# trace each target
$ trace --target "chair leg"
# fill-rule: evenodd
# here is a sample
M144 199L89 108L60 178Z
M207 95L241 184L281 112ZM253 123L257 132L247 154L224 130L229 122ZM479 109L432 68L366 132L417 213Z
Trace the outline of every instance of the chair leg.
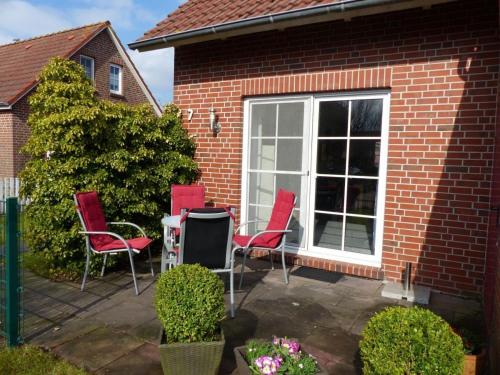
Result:
M245 266L247 254L248 249L242 249L243 251L243 259L241 271L240 276L239 289L243 288L242 287L243 279L243 277Z
M235 316L234 297L234 257L231 262L230 279L230 310L231 318L234 318Z
M156 276L154 274L152 259L151 255L150 246L148 246L148 253L150 265L151 273L152 277Z
M284 245L281 250L282 258L282 265L284 274L285 284L288 284L288 278L286 266L285 256L285 252Z
M135 272L133 257L133 255L131 251L129 251L129 256L132 273L134 284L136 296L137 295L139 294L138 289L136 277Z
M104 276L105 268L107 260L108 253L107 255L107 252L104 256L104 259L102 268L101 273L101 277L103 277Z
M89 268L90 258L91 255L89 250L87 250L86 264L83 278L81 286L81 291L85 290L84 289L85 284L88 273Z
M270 249L269 252L268 250L271 265L271 269L273 270L275 269L274 266L273 255Z
M166 268L166 257L167 255L165 243L162 247L161 262L161 273L165 272Z

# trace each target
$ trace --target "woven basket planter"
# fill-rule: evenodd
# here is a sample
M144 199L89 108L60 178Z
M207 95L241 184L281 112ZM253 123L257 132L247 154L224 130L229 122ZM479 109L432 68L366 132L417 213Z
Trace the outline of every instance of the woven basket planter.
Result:
M249 368L248 363L247 363L245 358L246 350L246 346L241 346L234 348L234 353L235 355L238 372L239 375L253 375L253 374ZM318 363L319 370L320 371L315 374L320 375L328 375L329 373Z
M221 341L189 343L177 343L167 344L163 330L162 329L161 340L159 347L162 367L164 375L198 375L202 374L207 375L217 375L219 370L220 365L222 358L225 341L223 333L221 328Z

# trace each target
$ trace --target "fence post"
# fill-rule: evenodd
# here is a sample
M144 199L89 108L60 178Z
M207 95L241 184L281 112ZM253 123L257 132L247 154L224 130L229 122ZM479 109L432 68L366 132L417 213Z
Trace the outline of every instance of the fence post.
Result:
M20 343L19 320L19 308L20 304L18 291L20 286L19 277L19 266L18 259L19 255L18 224L18 202L16 197L6 198L6 211L5 224L6 228L5 249L5 255L6 283L5 287L6 313L6 323L5 328L8 347L16 346Z

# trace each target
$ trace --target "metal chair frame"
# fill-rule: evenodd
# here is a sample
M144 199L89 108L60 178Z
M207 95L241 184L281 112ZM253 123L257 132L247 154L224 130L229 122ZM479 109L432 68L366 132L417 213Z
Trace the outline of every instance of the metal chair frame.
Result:
M84 274L81 286L81 291L85 290L84 289L87 277L92 253L97 254L104 254L104 259L100 277L103 277L105 269L108 253L110 255L115 255L121 252L128 252L136 295L139 294L134 266L133 255L140 253L140 251L131 247L123 237L116 233L108 231L88 231L85 222L81 213L79 204L75 193L74 199L78 215L84 231L79 231L79 233L85 235L86 241L86 262ZM91 243L90 238L91 235L109 235L119 240L124 244L123 248L110 250L98 251L94 249ZM147 237L145 232L141 227L136 224L128 222L107 222L108 225L125 225L134 227L145 237ZM154 272L150 248L149 244L147 247L152 278L154 276Z
M243 259L240 277L239 289L242 289L244 270L245 268L247 255L255 248L259 248L268 251L272 270L274 270L274 263L272 253L279 250L281 253L285 284L289 283L286 266L285 255L286 234L292 232L292 230L287 229L293 215L293 208L292 208L286 225L284 230L267 230L261 231L252 236L245 246L235 244L233 251L241 250L243 253ZM275 248L268 248L251 245L254 240L267 233L283 233L281 240ZM236 234L243 227L247 226L248 224L262 222L269 222L265 220L251 220L240 224L236 230ZM294 198L294 207L296 203L297 197Z
M232 249L232 242L234 221L228 212L206 213L189 212L183 208L181 216L187 215L189 218L210 220L211 219L217 219L229 217L229 226L226 251L225 260L225 268L211 269L210 270L215 273L230 273L230 310L231 318L234 318L235 314L234 301L234 266L235 252L237 249ZM181 223L180 239L179 241L180 247L179 256L178 254L177 264L182 264L183 262L186 231L185 226L185 221ZM234 215L234 208L230 208L233 215Z

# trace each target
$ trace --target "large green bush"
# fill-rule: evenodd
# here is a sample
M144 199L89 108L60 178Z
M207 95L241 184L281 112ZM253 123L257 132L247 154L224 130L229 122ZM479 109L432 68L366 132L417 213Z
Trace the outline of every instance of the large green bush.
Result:
M97 97L92 83L87 79L81 66L77 63L55 57L41 72L36 90L29 98L30 112L28 123L31 129L31 135L23 150L31 157L21 175L22 185L22 195L32 200L26 211L28 226L27 240L31 250L43 258L42 264L47 264L51 275L79 276L82 272L84 255L84 239L78 232L81 228L75 210L72 195L78 191L96 190L99 194L109 221L131 221L145 227L148 234L157 239L160 235L160 217L169 208L170 186L174 183L188 183L197 177L197 167L193 160L195 146L182 127L179 110L173 106L168 106L161 117L156 116L150 105L131 106L101 100ZM102 257L94 257L93 269L96 270Z
M167 343L183 343L207 341L214 341L218 339L220 323L225 316L224 293L224 285L218 276L206 268L196 264L184 264L161 274L156 287L155 304L158 317L164 327Z
M420 308L389 307L371 318L363 331L360 346L361 356L363 364L363 374L368 375L458 375L462 373L464 355L462 341L460 337L455 334L447 322L429 310Z

